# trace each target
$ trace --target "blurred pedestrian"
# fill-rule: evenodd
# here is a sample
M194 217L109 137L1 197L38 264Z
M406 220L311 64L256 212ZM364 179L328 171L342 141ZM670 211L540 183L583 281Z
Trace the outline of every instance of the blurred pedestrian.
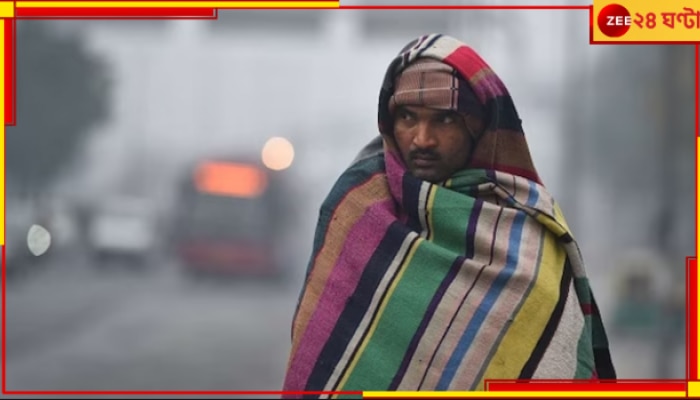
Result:
M379 136L370 143L337 181L321 208L311 259L293 322L291 350L284 391L440 390L482 390L484 379L576 378L585 379L616 378L605 333L579 251L557 204L542 184L534 166L516 109L502 81L472 49L452 37L432 33L410 42L390 64L379 97Z

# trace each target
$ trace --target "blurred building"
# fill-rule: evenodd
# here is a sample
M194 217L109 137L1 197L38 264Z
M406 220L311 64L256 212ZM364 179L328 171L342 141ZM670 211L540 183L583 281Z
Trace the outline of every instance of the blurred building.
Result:
M627 301L624 292L615 290L635 269L628 266L648 267L653 290L645 295L649 312L652 307L662 308L662 319L650 320L657 324L651 331L660 333L656 355L639 361L639 365L652 364L657 377L682 377L683 371L677 371L677 360L684 347L684 328L665 320L680 321L684 319L684 304L676 299L684 297L685 259L695 253L695 223L694 164L695 160L694 115L695 58L693 46L611 46L598 63L573 70L569 82L569 113L565 122L569 127L567 172L565 210L573 210L583 249L597 249L588 255L589 268L611 271L607 280L601 274L594 274L595 286L605 288L601 307L610 310ZM645 254L646 261L640 262L639 254Z
M573 112L571 118L572 131L571 140L578 143L576 154L572 154L571 170L578 171L583 180L593 181L605 192L598 200L605 203L599 215L586 215L590 232L605 222L611 228L602 234L612 248L646 247L672 258L671 262L676 270L684 273L684 259L694 253L694 196L693 189L694 137L693 133L694 109L694 56L692 46L615 46L614 50L587 74L581 73L572 83ZM580 199L587 198L586 189L577 180L571 179L568 190Z
M379 88L389 61L410 39L426 33L443 32L463 39L480 52L507 84L519 108L538 168L552 191L557 192L559 153L559 79L562 75L560 51L561 40L554 36L532 30L542 12L510 14L490 11L420 10L221 10L217 21L56 21L58 27L88 37L93 50L103 53L112 64L116 77L114 118L101 135L96 135L84 161L89 167L78 169L70 179L92 189L79 192L105 194L115 190L145 191L166 201L178 168L195 158L226 148L257 153L270 136L284 136L293 141L298 155L291 169L310 189L309 213L311 217L335 178L366 142L376 135L376 107ZM529 39L539 43L538 47L527 46Z

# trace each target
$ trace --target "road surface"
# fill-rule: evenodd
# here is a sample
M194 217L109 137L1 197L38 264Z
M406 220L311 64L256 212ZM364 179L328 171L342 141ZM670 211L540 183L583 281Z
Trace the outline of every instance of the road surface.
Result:
M298 284L254 281L236 282L197 282L186 279L174 265L160 265L152 271L142 272L117 269L99 272L85 265L48 265L45 270L22 281L7 284L7 388L11 391L142 391L201 391L280 390L290 343L290 325L298 291Z
M7 290L7 389L12 391L199 391L280 390L290 343L290 324L301 279L298 275L286 284L249 281L231 282L197 282L185 279L173 261L163 260L150 271L142 272L116 269L100 271L84 260L48 263L43 271L16 282L9 282ZM620 378L653 378L655 349L647 343L611 336L613 355ZM683 378L683 349L677 355L677 378Z

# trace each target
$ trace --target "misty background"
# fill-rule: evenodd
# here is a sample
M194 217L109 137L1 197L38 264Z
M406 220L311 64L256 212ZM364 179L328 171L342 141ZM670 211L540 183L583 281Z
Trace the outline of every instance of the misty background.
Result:
M408 41L427 32L452 34L472 46L506 83L518 109L537 169L549 190L559 202L579 242L606 326L619 378L683 378L685 374L685 257L695 254L694 116L695 55L693 46L589 46L588 11L390 10L221 10L217 21L17 21L17 124L6 133L7 389L11 391L149 390L190 391L280 390L289 353L292 317L310 253L318 209L336 178L375 134L379 88L388 63ZM188 213L184 185L196 165L223 156L262 162L278 178L271 206L284 217L271 221L276 240L257 239L274 251L278 268L263 277L250 270L219 270L210 275L188 265L201 254L182 244L180 218ZM36 223L52 234L49 250L37 257L27 247L27 232ZM213 205L200 212L226 221L227 215ZM273 168L264 155L267 150L284 165ZM201 234L199 246L214 246L212 236ZM286 145L270 150L270 138L281 138ZM256 231L255 218L248 218L242 230Z

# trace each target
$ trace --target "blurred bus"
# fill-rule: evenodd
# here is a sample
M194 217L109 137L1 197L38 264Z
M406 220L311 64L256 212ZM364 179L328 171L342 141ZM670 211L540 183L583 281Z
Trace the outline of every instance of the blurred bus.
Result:
M189 275L220 274L267 277L274 278L284 275L283 267L279 261L279 245L287 218L283 209L285 192L283 183L274 171L267 170L258 163L243 158L239 159L206 159L187 169L183 177L176 197L171 240L175 254Z

